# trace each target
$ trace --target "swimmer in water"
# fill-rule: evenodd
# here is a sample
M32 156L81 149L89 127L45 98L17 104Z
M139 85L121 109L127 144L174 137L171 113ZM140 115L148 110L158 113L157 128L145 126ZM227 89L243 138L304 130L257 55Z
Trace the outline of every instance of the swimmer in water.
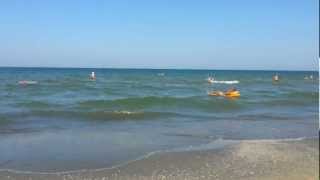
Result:
M208 77L207 81L209 82L207 83L213 83L214 82L214 78L212 77Z
M310 75L310 79L313 80L313 75Z
M234 87L230 88L229 90L227 90L225 94L232 93L232 92L236 92L238 90Z
M213 92L209 92L208 95L213 96L225 96L225 93L221 91L211 91Z
M309 75L311 76L305 76L304 79L307 80L313 80L313 75Z
M91 72L90 79L95 80L96 79L95 72Z
M274 80L272 81L279 81L279 75L277 74L275 75L274 75L272 79Z
M213 91L209 93L208 94L208 95L213 96L218 96L229 97L233 98L234 97L238 97L240 96L240 92L234 87L232 87L232 88L226 91L227 92L217 91Z
M240 92L234 87L231 88L224 93L225 96L230 97L239 97L240 96Z

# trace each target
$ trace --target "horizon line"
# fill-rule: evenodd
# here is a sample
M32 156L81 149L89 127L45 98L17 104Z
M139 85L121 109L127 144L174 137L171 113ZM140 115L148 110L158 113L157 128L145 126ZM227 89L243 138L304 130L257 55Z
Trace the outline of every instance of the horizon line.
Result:
M207 71L211 70L230 71L303 71L308 71L319 72L319 68L318 68L315 70L309 70L285 69L227 69L219 68L215 69L195 68L160 68L140 67L97 67L72 67L64 66L66 67L50 66L52 67L48 66L0 66L0 68L45 68L50 69L48 68L55 69L118 69L122 70L120 69L145 70L197 70L202 71L200 70Z

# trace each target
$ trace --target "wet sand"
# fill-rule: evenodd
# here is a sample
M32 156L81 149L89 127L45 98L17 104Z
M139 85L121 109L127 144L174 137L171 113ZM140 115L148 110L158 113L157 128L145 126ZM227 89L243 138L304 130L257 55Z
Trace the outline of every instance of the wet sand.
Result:
M231 180L235 179L240 180L312 180L319 179L319 138L314 139L281 141L269 140L242 141L222 148L211 150L159 153L155 154L143 159L131 162L123 166L111 169L90 170L79 172L50 174L24 173L17 173L5 171L0 172L0 180L10 179L23 180L40 180L44 179L53 180L106 180L110 179L121 180L168 180L191 180L202 179Z

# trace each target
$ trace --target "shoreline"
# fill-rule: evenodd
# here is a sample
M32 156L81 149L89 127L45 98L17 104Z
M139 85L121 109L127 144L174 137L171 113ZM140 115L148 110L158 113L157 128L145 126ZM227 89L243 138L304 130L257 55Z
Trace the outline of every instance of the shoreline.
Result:
M119 180L134 179L199 179L289 179L317 179L319 176L318 170L319 154L319 137L313 138L297 139L263 140L242 140L224 144L216 148L200 149L194 149L182 151L160 152L151 153L141 158L137 158L122 165L106 168L91 170L82 170L66 172L46 173L26 172L22 172L11 170L0 170L0 179L13 179L20 180L25 179L36 180L40 179L57 180L63 179L68 180L74 179L78 180L85 179L90 180L115 179Z

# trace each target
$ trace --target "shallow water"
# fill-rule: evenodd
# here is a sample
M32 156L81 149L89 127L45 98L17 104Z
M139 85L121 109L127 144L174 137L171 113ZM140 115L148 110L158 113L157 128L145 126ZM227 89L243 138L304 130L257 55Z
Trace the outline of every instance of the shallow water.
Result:
M316 72L278 72L282 80L278 83L272 83L271 78L275 72L263 71L152 70L114 69L71 69L37 68L0 68L0 136L0 169L11 169L29 171L60 171L109 167L135 159L151 152L196 146L209 143L218 139L274 139L308 137L317 136L318 122L319 80ZM225 90L233 86L237 87L240 91L242 96L238 99L229 99L207 96L207 92L211 90ZM17 82L21 80L33 80L39 83L31 85L21 85ZM206 79L212 73L219 83L208 84ZM88 77L91 71L96 71L97 81L91 81ZM316 80L304 80L304 76L312 74ZM226 81L239 81L238 84L220 83Z

